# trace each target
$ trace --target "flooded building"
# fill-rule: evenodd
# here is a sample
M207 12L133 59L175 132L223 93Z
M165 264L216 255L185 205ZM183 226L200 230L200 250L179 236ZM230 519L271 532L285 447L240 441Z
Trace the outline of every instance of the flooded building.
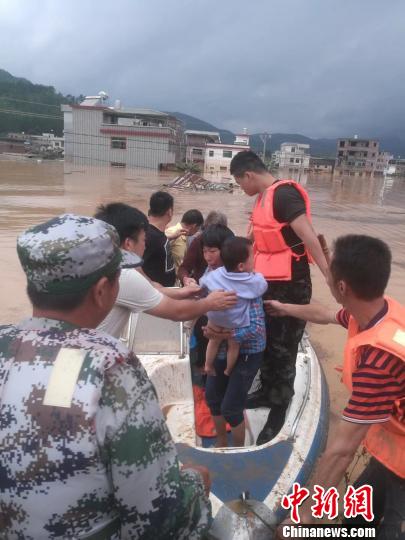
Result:
M186 149L186 163L195 163L200 164L204 169L205 155L205 148L208 143L221 143L219 132L215 132L196 130L187 130L184 132Z
M27 138L27 142L30 148L30 151L43 151L48 150L59 151L63 154L64 146L64 137L59 137L54 135L54 133L44 133L41 135L31 135Z
M360 177L364 176L368 177L382 175L384 174L384 170L388 167L388 162L392 156L387 152L380 152L379 147L379 141L374 139L359 139L356 135L352 138L344 139L338 139L337 144L337 152L335 164L335 172L340 175L358 176Z
M107 95L101 92L98 96L89 96L79 105L61 105L64 115L65 161L79 165L120 167L158 169L181 160L184 146L183 137L183 124L175 117L169 114L151 109L122 107L120 102L116 100L114 108L106 105Z
M242 134L235 135L235 140L233 144L212 143L206 143L205 150L204 171L206 175L214 176L228 180L232 180L230 173L230 164L233 157L237 154L242 151L250 150L249 141L249 136L245 129Z
M309 172L321 173L325 173L332 174L334 169L335 163L335 159L331 158L315 157L311 156L309 160Z
M310 152L310 145L308 144L284 142L280 146L280 150L274 152L273 161L280 169L287 169L291 172L293 172L297 169L303 169L305 170L309 168Z
M391 159L388 164L386 171L385 169L385 174L388 176L398 176L405 177L405 159L402 159L398 157L397 159Z

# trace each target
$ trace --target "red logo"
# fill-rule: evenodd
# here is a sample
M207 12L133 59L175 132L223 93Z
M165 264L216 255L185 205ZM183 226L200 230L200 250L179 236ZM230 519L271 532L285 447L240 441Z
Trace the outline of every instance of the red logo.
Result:
M330 519L335 519L338 515L338 507L339 493L335 487L331 487L327 490L319 485L315 485L314 487L315 493L311 496L315 503L312 507L311 505L312 517L321 519L326 515Z
M299 483L294 483L293 486L292 493L289 495L284 495L281 502L281 506L285 509L291 509L291 517L292 521L298 524L300 521L298 509L299 507L310 494L309 490L306 488L301 488Z
M344 515L347 519L361 515L368 521L372 521L374 518L372 496L373 491L371 486L366 484L356 489L352 486L349 486L344 496Z

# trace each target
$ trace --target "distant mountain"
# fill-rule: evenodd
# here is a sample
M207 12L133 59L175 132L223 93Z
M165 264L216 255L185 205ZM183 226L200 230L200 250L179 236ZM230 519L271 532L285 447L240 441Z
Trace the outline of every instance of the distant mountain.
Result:
M276 133L272 133L266 145L266 154L279 149L281 144L285 142L293 142L306 144L310 144L310 151L312 156L325 157L335 157L337 140L334 138L324 138L314 139L300 134ZM235 134L228 130L223 130L209 123L189 115L178 112L170 112L185 123L185 129L190 129L208 131L219 131L222 143L229 144L234 142ZM396 157L400 155L405 158L405 137L389 134L373 136L380 141L380 149L383 151L389 151ZM250 134L250 145L253 150L259 152L263 152L263 143L260 137L260 133Z
M330 157L335 157L336 153L336 139L314 139L298 134L288 134L274 133L267 143L266 150L266 154L279 149L282 142L295 142L299 143L310 144L312 155ZM185 129L209 131L219 131L222 143L229 144L234 142L235 134L228 130L221 129L209 123L189 115L178 112L170 112L185 123ZM263 142L261 141L260 134L250 134L250 145L252 149L259 152L263 152Z
M230 144L234 142L235 135L229 130L220 129L209 123L189 115L183 113L177 112L171 112L169 113L175 116L182 121L185 125L185 129L205 131L212 131L220 133L221 141L226 144Z
M0 69L0 83L2 82L11 83L22 82L28 84L32 84L31 82L24 78L15 77L8 72L2 69Z
M64 95L56 91L53 86L34 84L25 78L15 77L5 70L0 69L0 135L4 135L10 132L19 132L23 131L27 133L36 134L53 130L56 135L61 135L63 131L63 119L60 108L61 103L72 103L82 100L83 96L76 97L71 95Z
M16 77L4 70L0 69L0 136L12 132L23 132L35 134L52 131L59 135L63 130L63 121L60 109L61 103L76 103L83 100L85 96L64 95L56 91L54 87L39 84L35 84L24 78ZM278 150L282 142L294 142L310 144L311 150L311 155L317 156L334 157L336 153L336 139L323 138L319 139L314 139L298 134L272 133L266 147L267 152ZM170 112L184 122L185 129L190 129L219 132L223 143L229 144L234 142L235 135L231 131L222 129L195 117L179 112ZM379 137L381 149L389 151L395 155L405 157L405 136L397 136L388 133ZM249 135L252 149L259 152L263 151L263 145L259 133Z

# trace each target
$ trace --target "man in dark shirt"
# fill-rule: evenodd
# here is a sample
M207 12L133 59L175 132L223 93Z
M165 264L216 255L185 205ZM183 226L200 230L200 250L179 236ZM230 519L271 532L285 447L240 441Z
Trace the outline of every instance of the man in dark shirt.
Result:
M305 304L310 301L312 290L308 257L309 252L322 271L326 276L327 263L318 239L311 225L309 209L309 199L304 189L292 180L277 187L278 180L269 173L260 158L254 152L244 151L236 155L231 162L231 171L236 181L249 196L259 195L252 216L252 233L255 244L255 270L263 273L270 286L265 297L295 304ZM269 417L257 440L257 444L263 444L275 437L283 425L287 408L294 393L295 365L298 348L306 323L294 317L277 318L266 315L267 344L261 369L261 388L251 396L247 406L252 408L263 406L270 407Z
M149 227L146 234L146 245L144 255L143 271L149 279L160 284L165 287L171 287L175 285L176 276L175 267L171 253L169 240L165 234L165 230L173 215L174 199L170 194L162 191L159 191L152 194L150 201L150 206L148 214L149 218Z

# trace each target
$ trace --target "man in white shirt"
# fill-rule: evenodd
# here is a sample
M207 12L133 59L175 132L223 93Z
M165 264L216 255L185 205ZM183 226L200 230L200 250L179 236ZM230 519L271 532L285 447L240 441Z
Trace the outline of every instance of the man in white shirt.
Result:
M208 311L215 311L227 309L235 305L237 296L231 292L215 291L205 298L197 300L193 298L200 289L194 285L180 289L165 288L160 286L156 287L143 275L135 269L129 269L121 271L119 293L114 307L98 328L115 337L119 337L125 328L131 313L147 312L149 314L162 318L177 321L184 321L197 318ZM111 203L107 205L101 205L97 210L95 217L114 226L120 235L121 248L135 253L142 258L145 247L145 235L148 225L147 217L139 210L123 203Z

